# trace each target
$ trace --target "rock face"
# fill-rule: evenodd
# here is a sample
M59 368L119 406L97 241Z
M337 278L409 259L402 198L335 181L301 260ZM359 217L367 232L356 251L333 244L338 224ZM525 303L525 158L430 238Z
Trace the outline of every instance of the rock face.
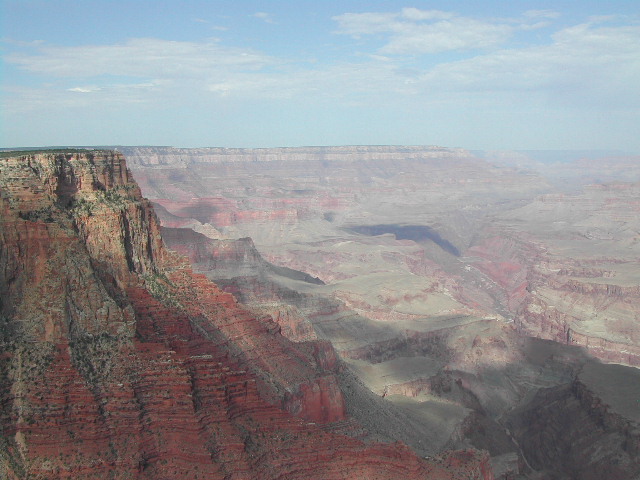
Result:
M201 233L229 238L251 237L264 257L272 263L303 271L334 287L330 294L357 312L376 321L416 319L453 312L477 316L498 315L512 320L527 335L583 346L600 359L637 366L640 361L640 334L638 330L638 221L640 211L638 183L622 183L622 179L637 180L638 157L587 159L541 167L541 171L562 177L565 190L533 173L532 166L504 154L496 157L502 168L485 162L462 150L436 147L361 147L317 147L286 149L179 149L146 147L127 149L146 195L163 206L172 217L167 225L200 227Z
M561 175L547 180L527 164L490 164L465 151L435 147L317 147L286 149L184 149L137 147L125 149L144 192L156 203L172 247L188 255L196 270L207 275L258 314L272 317L285 336L297 343L318 339L331 343L345 368L338 375L347 411L369 432L384 438L401 439L425 457L451 446L471 446L488 450L500 479L525 473L530 453L507 430L506 419L511 411L522 411L538 391L568 390L592 354L604 361L638 365L638 328L638 202L637 158L560 165L540 172L557 172ZM307 277L284 275L273 267L306 272ZM287 397L289 408L297 409L300 389ZM600 185L586 185L597 178Z
M511 426L515 435L519 438L531 466L557 478L578 478L587 480L604 478L620 480L637 478L640 474L640 429L637 400L640 389L640 377L635 369L616 365L601 365L590 362L572 384L540 390L533 400L515 415Z
M259 254L250 238L234 239L212 239L187 228L172 228L162 227L163 237L169 248L186 256L195 270L204 274L228 292L233 294L246 306L250 306L256 314L271 317L280 327L280 332L286 337L295 342L318 340L312 325L299 310L296 300L302 299L304 296L275 282L272 277L314 284L323 284L319 280L301 272L269 264Z
M97 151L78 154L41 154L0 159L0 291L1 295L0 418L0 468L3 478L85 478L329 479L364 478L453 478L464 473L469 478L492 479L487 456L476 451L449 453L430 461L421 460L402 444L364 444L358 440L330 432L332 423L346 421L345 403L336 377L340 365L328 360L327 345L308 343L296 345L279 334L280 327L269 318L253 315L202 275L194 274L184 259L166 250L159 235L159 224L149 202L142 198L121 154Z
M637 320L640 316L638 254L639 184L614 183L609 185L591 185L576 195L544 195L525 206L499 215L492 226L465 254L472 259L472 264L499 285L507 299L508 310L520 329L527 334L585 348L593 355L605 361L640 366L640 331Z

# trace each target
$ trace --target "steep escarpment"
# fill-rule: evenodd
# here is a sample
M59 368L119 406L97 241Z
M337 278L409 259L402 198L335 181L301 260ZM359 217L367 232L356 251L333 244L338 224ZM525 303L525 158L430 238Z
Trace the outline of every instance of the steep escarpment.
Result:
M330 429L373 439L399 440L409 445L422 455L434 456L449 448L475 446L488 450L494 455L501 455L505 449L515 460L506 469L511 472L517 471L517 457L514 446L498 426L482 414L476 415L465 404L478 408L478 401L467 391L457 385L455 375L443 375L441 370L454 349L447 345L449 338L461 334L453 329L430 332L407 332L401 346L399 341L392 341L398 334L392 331L378 331L364 318L358 319L340 300L327 298L317 289L326 288L308 275L276 267L263 260L249 239L212 239L188 229L162 228L169 247L187 255L195 269L213 279L226 291L230 292L255 312L269 315L280 325L283 335L298 342L320 337L331 340L339 350L335 351L327 341L317 342L314 355L328 365L343 365L338 377L344 396L346 410L361 426L347 422L331 425ZM295 408L299 401L299 395L294 394L287 399L288 409ZM491 438L503 438L503 449L494 449ZM483 348L487 358L491 348L476 341L478 351ZM323 392L317 389L316 400L323 402ZM352 324L348 329L338 327L341 323ZM366 382L358 381L351 370ZM425 353L434 355L430 359Z
M605 478L618 480L637 478L640 473L640 433L637 401L640 383L637 370L625 366L588 363L572 383L548 389L540 390L530 403L514 414L511 426L522 447L528 462L531 467L560 479L578 478L588 480Z
M316 340L317 336L311 323L301 311L299 307L307 301L309 297L283 285L283 282L300 282L316 285L323 284L320 280L302 272L283 267L278 267L265 261L258 252L250 238L235 239L213 239L187 228L174 228L162 227L163 237L169 248L186 256L195 270L213 280L227 292L231 293L245 305L250 307L256 314L270 317L279 325L281 334L295 342Z
M144 191L157 203L165 226L197 231L200 237L176 232L174 246L190 256L197 270L213 278L253 310L271 316L288 337L300 343L316 338L331 342L346 368L338 372L347 411L376 436L403 439L424 456L451 445L470 445L489 450L500 477L512 477L527 466L520 447L505 429L508 413L528 404L537 391L570 386L588 357L581 348L606 361L635 364L637 356L638 215L637 184L617 183L586 186L583 180L568 185L543 179L527 165L494 166L463 150L428 147L322 147L287 149L180 149L144 147L128 149ZM272 264L308 273L308 280L279 276L259 256ZM627 181L622 167L614 172L616 181ZM602 170L595 163L589 167L594 174ZM419 439L407 433L421 431Z
M512 321L523 334L582 346L603 360L638 365L640 339L637 326L638 245L638 183L623 183L635 179L635 158L585 160L556 166L572 178L563 191L533 172L532 165L504 162L494 166L463 150L434 147L349 146L284 149L182 149L143 147L126 148L134 160L136 173L146 193L166 209L176 227L189 225L201 232L223 238L251 237L261 254L271 263L303 271L335 287L328 293L365 317L384 322L456 314L484 317L492 314ZM586 182L594 174L598 183Z
M492 479L487 456L476 451L448 453L430 461L421 460L402 444L364 444L358 440L329 432L325 425L346 420L346 409L336 375L337 364L331 360L326 347L311 343L294 344L279 334L280 327L268 317L259 317L240 307L232 296L220 290L204 276L193 273L185 260L166 250L158 234L159 224L149 203L143 199L120 154L111 151L67 154L38 154L1 159L0 168L0 275L2 348L0 358L0 470L5 478L230 478L234 479L307 478L451 478L464 473L471 478Z

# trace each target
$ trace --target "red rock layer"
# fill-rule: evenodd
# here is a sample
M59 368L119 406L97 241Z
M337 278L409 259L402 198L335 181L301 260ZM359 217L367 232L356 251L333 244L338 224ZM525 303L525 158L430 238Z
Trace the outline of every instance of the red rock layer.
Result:
M167 253L159 237L157 218L132 181L120 154L100 152L83 155L43 155L3 159L0 168L0 202L3 214L0 224L0 291L2 295L0 341L0 473L8 478L141 479L240 479L457 478L491 479L487 456L474 452L450 454L427 463L401 444L368 446L355 439L329 433L316 424L345 420L344 403L333 374L338 364L325 344L294 344L283 337L274 321L250 314L202 275L193 274L183 259Z
M496 283L506 294L506 306L511 312L516 312L528 294L527 288L529 284L529 272L532 263L538 253L534 246L518 240L501 235L489 238L480 244L466 250L465 255L477 258L473 265Z
M535 293L539 287L552 289L557 296L566 298L567 302L579 306L583 304L593 305L595 310L600 309L604 318L608 316L607 309L614 305L628 317L637 316L637 307L640 303L640 287L591 282L585 280L595 276L606 280L607 272L596 265L589 267L589 261L555 258L547 254L535 240L526 238L524 233L491 237L466 251L465 255L474 258L474 266L484 273L504 292L509 315L513 316L518 329L528 335L582 347L601 360L640 367L640 347L634 343L633 332L625 342L578 330L584 315L578 308L573 315L570 308L565 311L556 309ZM636 331L632 324L625 328L621 320L619 329L623 335L626 330ZM611 326L605 322L605 330ZM615 323L615 314L610 323ZM610 259L610 263L615 263L616 259ZM580 281L570 278L577 277Z

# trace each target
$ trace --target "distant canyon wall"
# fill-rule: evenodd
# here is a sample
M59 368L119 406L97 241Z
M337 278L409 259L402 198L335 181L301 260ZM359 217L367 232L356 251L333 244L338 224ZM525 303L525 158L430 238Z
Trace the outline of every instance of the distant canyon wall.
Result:
M345 234L345 228L356 232L382 225L429 229L447 250L426 239L421 245L423 252L399 253L389 248L379 266L371 270L395 270L400 260L411 270L439 280L461 305L513 318L524 333L583 346L604 360L636 365L640 342L636 296L640 279L626 271L638 263L640 239L632 234L640 216L637 184L591 185L580 194L554 193L550 183L522 165L515 167L495 166L476 158L468 151L439 147L349 146L258 149L132 147L124 149L145 193L163 207L165 226L189 226L216 238L251 237L264 257L272 262L308 273L327 282L345 281L354 276L359 259L326 239L339 236L361 243L365 240ZM467 258L480 276L464 280L467 272L449 272L449 279L436 271L452 252ZM361 298L343 288L341 295L376 320L398 314L383 305L366 307ZM580 276L587 270L592 271L591 282ZM591 168L585 160L579 162L582 169ZM408 296L426 296L408 289ZM603 275L592 274L600 267Z

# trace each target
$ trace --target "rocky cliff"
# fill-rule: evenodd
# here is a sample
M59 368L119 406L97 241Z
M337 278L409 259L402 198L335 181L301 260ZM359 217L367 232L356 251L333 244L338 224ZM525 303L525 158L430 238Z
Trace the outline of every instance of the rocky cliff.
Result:
M163 237L168 247L186 256L195 270L213 280L227 292L231 293L246 306L250 306L256 314L269 316L279 325L281 334L295 342L314 340L318 338L311 323L300 310L297 305L305 296L280 284L275 280L304 282L314 285L323 284L320 280L302 272L270 264L261 257L250 238L233 239L213 239L187 228L174 228L162 227ZM332 347L331 352L335 354Z
M636 479L640 474L640 437L638 399L640 392L640 379L637 369L616 365L605 365L589 362L572 383L539 391L529 404L512 414L511 426L514 434L519 440L530 466L539 471L544 471L550 478L595 480L605 478L613 480Z
M274 317L285 335L298 342L318 338L330 341L347 368L339 373L347 412L374 433L401 439L426 456L447 445L470 445L490 451L499 478L511 478L526 467L525 456L504 428L509 412L528 403L539 389L568 388L588 358L583 349L605 361L637 365L638 333L638 184L616 183L585 186L590 175L602 175L602 163L582 164L575 172L581 181L545 180L528 165L490 164L463 150L434 147L398 147L358 146L281 149L187 149L136 147L126 149L145 194L155 201L165 226L172 227L172 247L188 255L197 270L214 279L254 311ZM635 158L614 167L606 162L607 176L594 178L623 182L633 180ZM303 271L320 283L279 276L267 264ZM358 382L372 394L353 387ZM202 235L184 233L188 227Z
M144 199L119 153L97 151L71 154L39 154L0 159L0 294L1 345L0 364L0 471L5 478L71 478L78 479L115 478L301 479L392 478L492 478L487 455L474 451L448 453L429 461L421 460L402 444L364 444L358 440L329 432L325 426L345 420L346 410L336 376L336 362L327 362L326 350L311 343L294 344L280 334L280 327L269 318L254 316L203 276L193 273L184 258L167 251L159 235L159 223L148 201Z
M144 147L127 148L145 193L167 209L175 226L190 226L205 234L228 238L251 237L262 255L270 262L309 273L335 287L330 294L364 316L384 323L455 313L480 316L496 315L513 321L523 334L583 346L602 360L638 365L640 354L640 333L637 327L638 251L639 186L634 181L636 157L562 163L562 170L585 179L553 187L526 164L508 167L489 164L464 150L435 147L348 146L281 149L184 149ZM597 183L585 184L595 174Z

